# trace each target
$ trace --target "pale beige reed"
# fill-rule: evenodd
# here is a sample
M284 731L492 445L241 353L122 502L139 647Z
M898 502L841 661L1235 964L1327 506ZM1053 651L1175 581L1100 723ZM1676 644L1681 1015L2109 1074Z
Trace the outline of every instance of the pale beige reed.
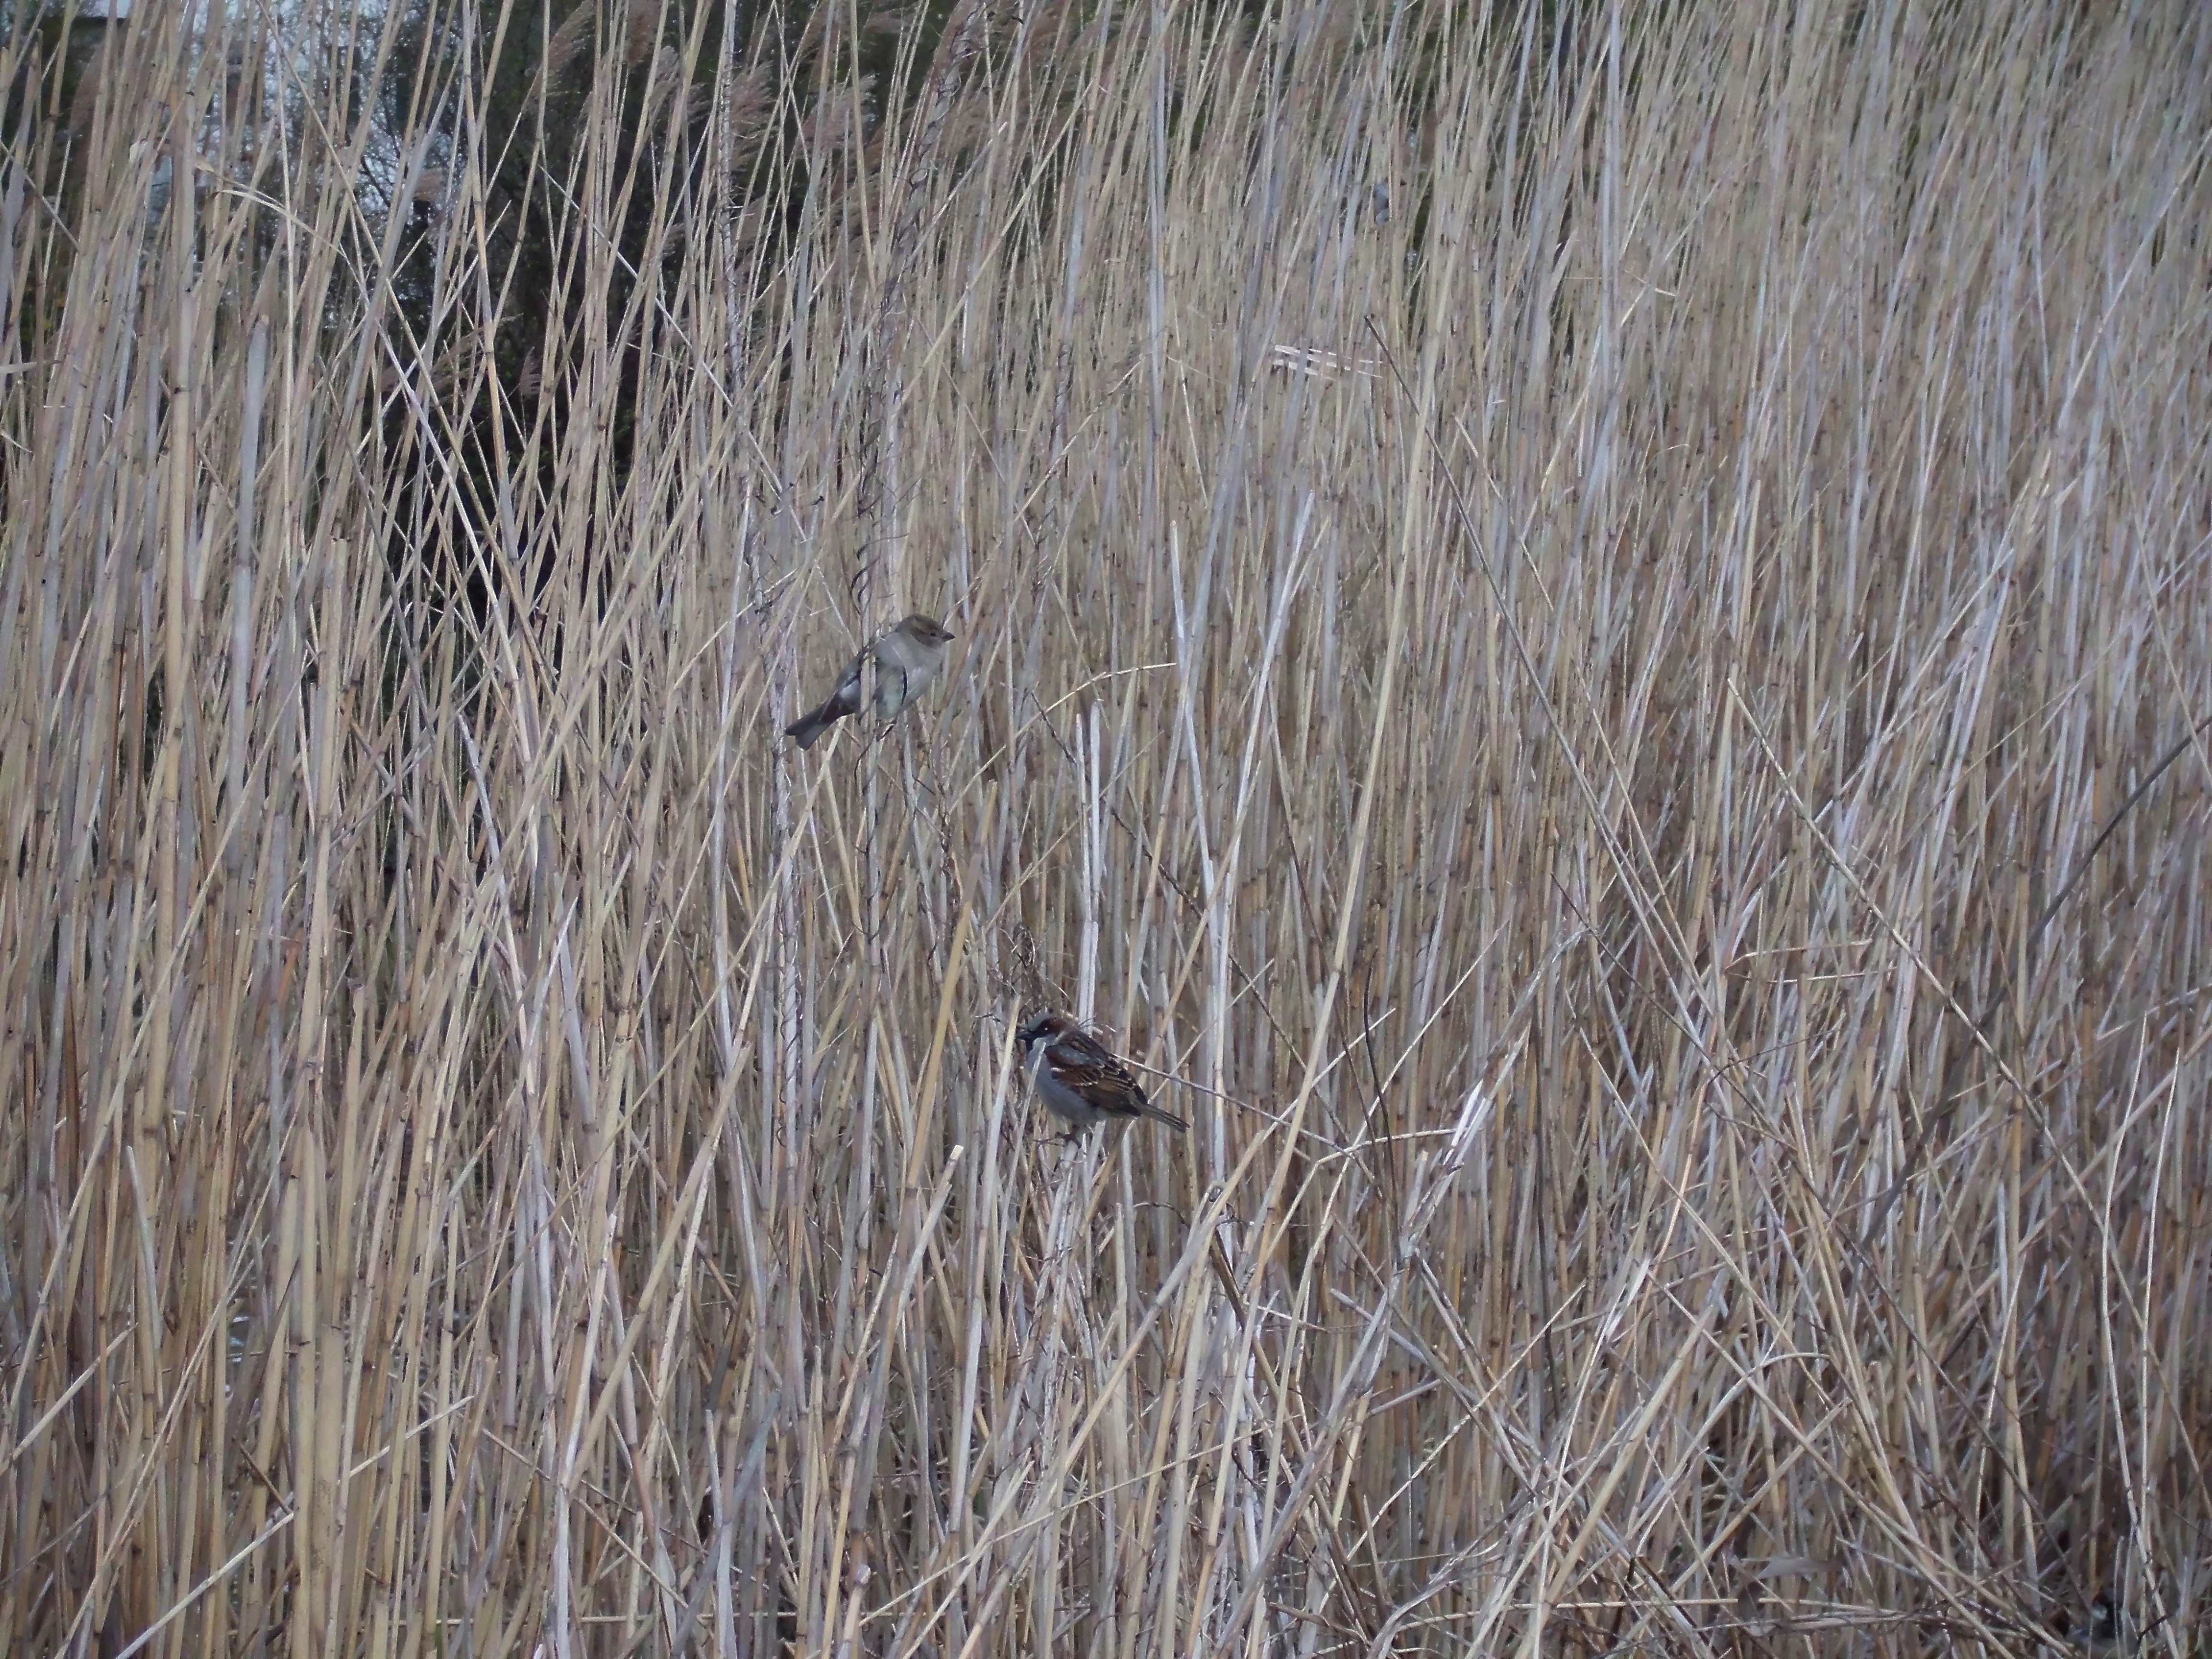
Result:
M432 58L414 101L339 97L342 76L422 50L389 6L349 46L297 7L137 7L94 87L0 195L0 1652L189 1653L1077 1655L2023 1654L2086 1623L2100 1593L2158 1653L2202 1651L2208 1399L2208 753L2193 746L2134 805L2046 927L2034 922L2154 760L2212 707L2209 25L2195 9L1687 3L1618 9L954 7L939 34L826 6L784 52L742 56L644 4L556 35L575 124L493 129L468 59ZM1051 1148L1019 1073L1008 957L1023 937L1057 997L1194 1124ZM780 737L856 635L915 603L955 623L957 668L875 741L794 757ZM565 300L499 376L514 159L575 134L528 209L555 224ZM903 37L909 58L865 86L859 54Z

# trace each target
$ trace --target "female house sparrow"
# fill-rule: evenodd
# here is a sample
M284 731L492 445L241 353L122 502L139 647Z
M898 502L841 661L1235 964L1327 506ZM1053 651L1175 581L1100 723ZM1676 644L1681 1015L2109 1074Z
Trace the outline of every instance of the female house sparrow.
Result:
M826 700L786 728L786 735L794 738L801 750L810 749L837 720L859 712L863 703L863 668L872 655L876 665L875 712L878 721L888 724L933 682L943 669L952 633L933 617L915 612L864 647L847 666L836 686Z
M1182 1131L1188 1127L1183 1121L1152 1105L1123 1064L1082 1028L1054 1012L1034 1012L1016 1034L1035 1086L1044 1103L1054 1115L1071 1125L1071 1136L1100 1122L1151 1118Z

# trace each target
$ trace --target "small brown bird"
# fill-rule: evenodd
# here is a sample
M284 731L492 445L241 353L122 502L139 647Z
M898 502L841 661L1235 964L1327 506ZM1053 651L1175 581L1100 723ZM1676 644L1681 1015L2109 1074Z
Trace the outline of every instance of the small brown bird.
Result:
M936 679L944 668L952 633L934 618L915 612L864 647L847 666L830 697L784 730L804 750L810 749L837 720L859 713L863 704L864 667L872 655L876 666L875 712L878 720L887 725Z
M1183 1121L1154 1106L1124 1065L1079 1025L1049 1010L1033 1012L1016 1034L1040 1098L1054 1115L1071 1125L1071 1135L1101 1122L1151 1118L1182 1131L1188 1127Z

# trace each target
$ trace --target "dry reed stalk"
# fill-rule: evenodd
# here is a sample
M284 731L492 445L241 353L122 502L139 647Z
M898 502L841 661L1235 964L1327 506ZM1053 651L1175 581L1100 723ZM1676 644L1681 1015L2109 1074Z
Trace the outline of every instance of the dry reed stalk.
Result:
M689 4L500 13L433 8L137 15L65 73L38 27L1 41L0 301L0 1072L16 1133L0 1141L0 1651L562 1654L2055 1652L2106 1595L2150 1652L2203 1651L2208 1158L2204 833L2212 638L2207 23L2188 10L1698 3L1604 10L958 9L940 32L888 14L766 12L745 40ZM1192 1131L1054 1146L1015 1064L1010 1018L1042 995L1106 1028ZM908 605L955 628L960 672L882 740L850 729L799 761L774 735L830 658ZM522 40L520 114L487 73Z

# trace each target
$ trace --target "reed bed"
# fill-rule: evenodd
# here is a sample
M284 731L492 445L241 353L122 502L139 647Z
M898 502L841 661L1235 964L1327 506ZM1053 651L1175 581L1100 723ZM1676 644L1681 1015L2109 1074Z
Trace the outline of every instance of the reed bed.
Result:
M2203 1651L2212 1397L2206 830L2212 714L2212 25L2197 8L1705 1L1502 9L1038 6L748 15L647 2L624 8L133 7L127 25L53 29L13 9L0 190L0 1650L12 1653L1429 1655L2062 1653L2109 1623L2118 1650ZM1091 1021L1191 1124L1055 1141L1014 1059L1012 1017L1042 1000ZM887 734L848 726L805 757L777 736L871 630L915 608L956 629L957 672ZM518 303L526 225L552 250L551 305Z

